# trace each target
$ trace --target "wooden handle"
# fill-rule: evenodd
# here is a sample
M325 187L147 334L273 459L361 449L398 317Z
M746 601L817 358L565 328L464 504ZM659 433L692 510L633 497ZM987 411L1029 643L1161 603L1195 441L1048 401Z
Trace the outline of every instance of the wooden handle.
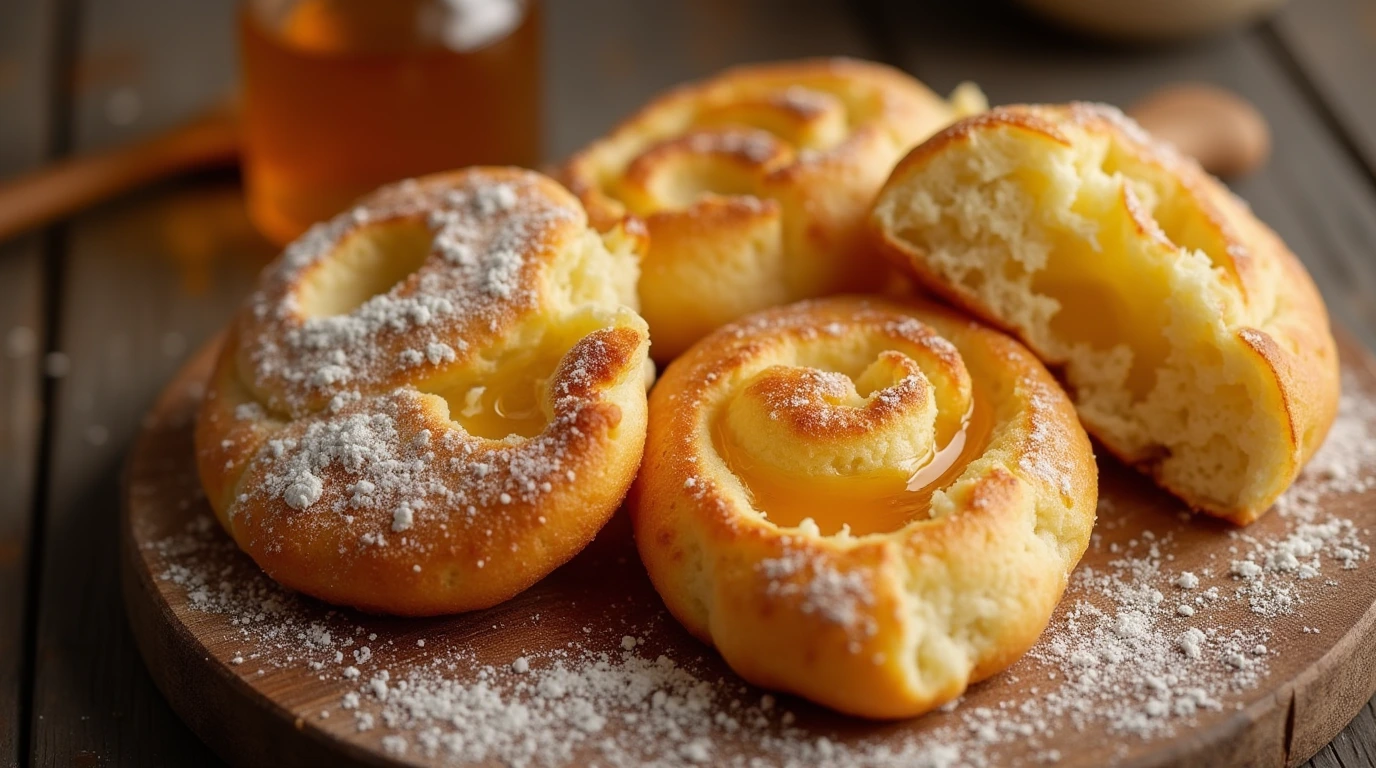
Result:
M122 147L67 159L0 184L0 241L68 216L88 206L157 179L190 169L231 162L237 157L239 146L238 120L232 106L220 106L192 121L163 133Z
M1195 158L1205 170L1223 178L1241 177L1264 165L1270 153L1270 132L1265 118L1257 108L1238 94L1207 83L1177 83L1164 86L1144 97L1127 109L1127 113L1152 134L1173 144L1182 152Z

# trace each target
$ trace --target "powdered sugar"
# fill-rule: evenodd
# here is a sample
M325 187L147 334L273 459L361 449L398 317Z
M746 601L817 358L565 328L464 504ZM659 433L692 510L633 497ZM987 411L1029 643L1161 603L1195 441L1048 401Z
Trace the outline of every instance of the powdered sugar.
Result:
M1027 440L1028 446L1018 457L1019 468L1053 486L1065 497L1072 496L1074 471L1069 454L1060 448L1060 441L1064 439L1063 432L1057 428L1059 421L1055 404L1059 398L1050 388L1048 384L1038 382L1029 385L1028 399L1030 406L1030 421L1032 428Z
M262 481L266 494L282 497L294 509L304 510L319 500L324 488L320 475L334 463L353 474L368 473L351 486L350 507L361 507L372 501L372 493L379 488L394 489L405 486L413 479L396 454L397 433L395 419L391 414L362 412L327 420L313 420L299 438L286 437L269 440Z
M534 176L513 176L501 182L476 174L454 181L403 182L377 191L362 206L317 226L287 248L282 257L265 271L260 287L249 299L250 312L242 326L240 344L251 369L241 372L272 400L267 405L295 416L305 415L338 392L349 390L380 391L397 384L397 368L423 364L438 365L459 361L477 327L493 333L538 301L533 280L541 260L528 258L564 228L579 225L577 213L539 190ZM415 273L342 314L318 314L302 299L311 276L326 266L345 242L374 227L395 226L404 221L422 221L430 236L429 256Z
M1376 473L1376 405L1348 397L1329 443L1275 513L1242 531L1208 520L1184 520L1136 505L1147 484L1126 471L1108 464L1098 532L1050 626L1032 652L1008 672L970 690L960 702L907 724L891 727L828 717L792 697L770 695L741 684L711 653L681 633L646 585L627 538L601 542L569 566L580 570L553 577L512 606L437 623L382 620L334 610L289 594L262 576L203 513L190 513L188 529L152 541L144 550L176 611L198 613L197 625L215 628L215 653L238 675L310 676L335 691L329 704L300 710L307 726L371 743L396 758L430 765L487 762L529 768L570 764L686 766L980 766L1058 762L1097 765L1141 755L1156 739L1223 720L1240 707L1260 706L1275 683L1275 658L1316 659L1335 641L1332 624L1317 632L1321 603L1371 591L1366 509L1343 510L1344 495L1369 486ZM786 589L845 620L845 606L864 607L863 581L846 574L815 574L807 562L785 557L762 567ZM1290 593L1292 602L1261 613L1253 604L1258 583ZM566 631L570 604L590 623ZM378 494L360 479L353 493ZM549 624L541 612L563 615Z
M799 608L804 614L819 614L827 620L852 630L873 634L875 627L872 619L865 616L864 608L874 604L875 599L867 577L859 571L841 572L822 558L809 557L800 550L777 558L765 559L759 562L756 569L767 581L765 594L783 597L796 597L800 599Z
M831 94L799 86L792 86L771 95L771 101L806 119L815 119L830 111L843 112L844 104Z
M702 154L725 154L738 156L755 164L777 163L787 156L785 147L774 135L762 130L734 128L728 129L699 131L687 135L682 141L691 152Z
M755 766L746 753L771 765L954 766L959 751L943 741L914 740L896 747L873 740L843 743L832 733L803 726L798 714L771 695L751 691L695 651L676 659L644 648L645 642L632 635L602 637L585 626L581 641L518 656L506 663L486 663L464 643L412 645L425 655L399 667L382 667L376 645L395 663L398 645L383 639L360 645L371 633L355 619L286 593L244 561L208 517L195 517L185 532L152 543L150 549L170 562L159 578L175 586L189 611L221 617L229 643L242 646L241 656L269 670L298 674L305 669L338 687L338 699L322 711L313 709L313 722L348 733L378 735L378 745L389 754L415 756L434 763L463 765L491 761L517 768L595 763L612 767L718 765ZM668 619L653 619L640 630L662 638Z
M1233 629L1201 615L1193 624L1165 598L1164 589L1179 578L1168 571L1165 554L1175 547L1173 536L1138 538L1101 568L1082 567L1074 573L1071 595L1085 595L1064 604L1047 635L1029 657L1057 672L1061 683L1042 700L1037 718L1063 718L1080 728L1099 721L1108 732L1146 737L1168 733L1202 710L1221 709L1220 700L1257 684L1262 667L1242 669L1228 665L1226 656L1270 637L1269 628Z

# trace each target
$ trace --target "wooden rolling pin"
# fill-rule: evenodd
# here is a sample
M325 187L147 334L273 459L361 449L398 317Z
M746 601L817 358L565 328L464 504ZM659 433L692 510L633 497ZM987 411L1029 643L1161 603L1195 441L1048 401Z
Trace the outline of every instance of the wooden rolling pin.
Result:
M239 153L238 111L230 104L224 102L189 122L157 135L105 151L70 158L0 183L0 241L64 218L91 205L158 179L193 169L232 163Z

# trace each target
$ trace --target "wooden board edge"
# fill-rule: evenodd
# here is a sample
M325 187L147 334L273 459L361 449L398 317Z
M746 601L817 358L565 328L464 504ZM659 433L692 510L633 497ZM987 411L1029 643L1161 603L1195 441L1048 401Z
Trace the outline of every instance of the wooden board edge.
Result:
M1286 766L1297 766L1305 763L1346 729L1376 694L1376 603L1373 603L1347 634L1336 643L1321 659L1294 682L1286 737ZM1332 329L1342 359L1344 350L1358 353L1345 358L1344 365L1362 368L1369 377L1376 378L1376 359L1355 334L1336 324ZM1364 681L1360 670L1367 670Z
M188 726L219 755L233 764L301 766L348 763L386 768L396 764L351 742L332 738L258 692L222 663L204 664L210 653L176 616L159 589L133 534L130 481L153 440L155 426L144 426L125 461L121 475L120 528L121 583L127 617L141 655L157 687ZM1348 632L1307 670L1214 727L1165 744L1160 752L1122 765L1134 768L1185 768L1205 763L1216 768L1303 764L1340 734L1376 693L1376 674L1369 675L1365 685L1334 685L1342 679L1361 681L1352 671L1354 661L1376 671L1376 603L1372 603ZM187 384L196 368L217 351L223 337L217 336L189 358L157 399L151 412L164 412ZM1359 352L1348 364L1358 366L1376 378L1376 361L1352 333L1335 327L1339 349ZM206 700L227 702L225 710L207 710ZM262 714L271 725L264 731Z
M1376 603L1371 604L1352 628L1334 646L1298 677L1282 685L1276 692L1235 713L1225 724L1181 740L1161 754L1127 764L1133 768L1194 768L1204 756L1214 768L1251 768L1262 765L1301 766L1334 740L1376 695ZM1360 367L1376 380L1376 359L1355 334L1336 324L1330 328L1344 366ZM1359 683L1359 676L1346 674L1355 669L1373 670L1363 685L1334 685L1345 677ZM1342 690L1333 696L1334 688Z
M220 757L235 765L315 766L341 764L341 758L359 765L384 767L390 765L367 750L329 738L253 688L221 663L202 663L211 653L174 614L162 595L134 537L131 513L131 477L150 449L153 430L161 427L144 425L123 464L120 477L120 577L126 617L140 655L156 687L187 726ZM205 366L204 359L217 353L224 336L219 333L185 362L151 407L154 413L163 411L176 399L196 368Z

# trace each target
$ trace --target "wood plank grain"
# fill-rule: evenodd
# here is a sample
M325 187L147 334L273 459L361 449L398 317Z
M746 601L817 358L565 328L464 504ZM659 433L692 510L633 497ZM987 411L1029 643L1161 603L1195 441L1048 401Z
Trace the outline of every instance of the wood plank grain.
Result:
M37 236L0 246L0 345L0 438L0 545L0 765L18 765L25 711L21 700L26 653L26 597L29 578L31 529L43 407L41 389L43 282Z
M27 651L26 611L31 557L30 547L43 409L40 365L44 339L44 285L41 236L35 235L0 244L0 501L0 622L0 765L19 765L27 714L22 699ZM53 32L55 2L0 5L0 115L0 178L41 165L48 147Z
M1376 765L1376 700L1372 700L1345 730L1329 744L1324 746L1312 759L1309 764L1310 768L1369 768Z
M134 654L118 595L115 525L119 463L144 411L170 376L185 349L192 348L224 323L268 253L243 219L238 187L219 176L156 188L83 216L72 224L62 295L61 346L74 363L58 394L42 588L33 764L206 764L214 759L169 710ZM759 44L786 3L740 9L729 3L683 4L666 24L667 6L605 0L594 6L549 2L549 134L562 153L596 136L652 92L688 77L751 58L836 53L864 54L859 34L837 5L815 4L783 23L787 34ZM222 93L232 77L231 0L190 4L161 0L92 0L86 4L75 128L78 149L107 146L183 118Z
M991 102L1098 100L1125 106L1157 86L1179 80L1202 80L1233 89L1256 104L1271 124L1276 150L1268 166L1233 186L1303 259L1324 294L1335 321L1353 329L1368 347L1376 343L1376 262L1369 257L1376 249L1376 189L1309 103L1301 85L1292 80L1283 61L1277 61L1262 32L1247 29L1181 48L1117 50L1060 32L1003 5L983 1L924 8L920 15L899 1L870 5L869 27L896 62L942 91L964 80L974 80L984 88ZM1341 743L1360 743L1369 755L1376 738L1368 721L1372 710L1369 704L1344 734L1321 754L1335 754ZM1313 754L1324 745L1304 738L1318 729L1299 728L1291 749L1296 756ZM1361 760L1339 765L1371 765Z
M211 755L179 721L152 684L128 633L116 577L115 524L122 457L154 392L175 367L186 349L213 334L232 310L267 253L243 215L238 189L231 179L211 177L163 188L73 223L62 298L61 347L72 361L71 373L63 379L57 395L44 554L34 708L33 764L61 766L83 758L111 764L207 764Z
M774 0L745 3L717 0L705 2L637 2L633 0L591 0L576 2L546 2L548 157L556 161L604 133L663 88L709 75L732 64L799 57L844 55L873 57L878 53L869 46L858 23L839 2Z
M1343 132L1372 175L1376 179L1376 89L1372 89L1372 76L1376 71L1376 5L1366 0L1307 0L1289 4L1281 9L1270 22L1270 27L1331 115L1339 130Z
M119 475L124 452L149 402L186 351L216 330L233 308L269 249L248 229L235 179L221 174L159 187L81 216L69 225L61 294L58 347L71 359L71 371L56 389L40 590L30 763L37 766L102 765L208 765L217 761L167 706L140 661L127 628L118 588L116 539ZM75 151L99 148L173 124L218 98L234 79L233 1L181 3L164 0L92 0L81 5L73 131Z

